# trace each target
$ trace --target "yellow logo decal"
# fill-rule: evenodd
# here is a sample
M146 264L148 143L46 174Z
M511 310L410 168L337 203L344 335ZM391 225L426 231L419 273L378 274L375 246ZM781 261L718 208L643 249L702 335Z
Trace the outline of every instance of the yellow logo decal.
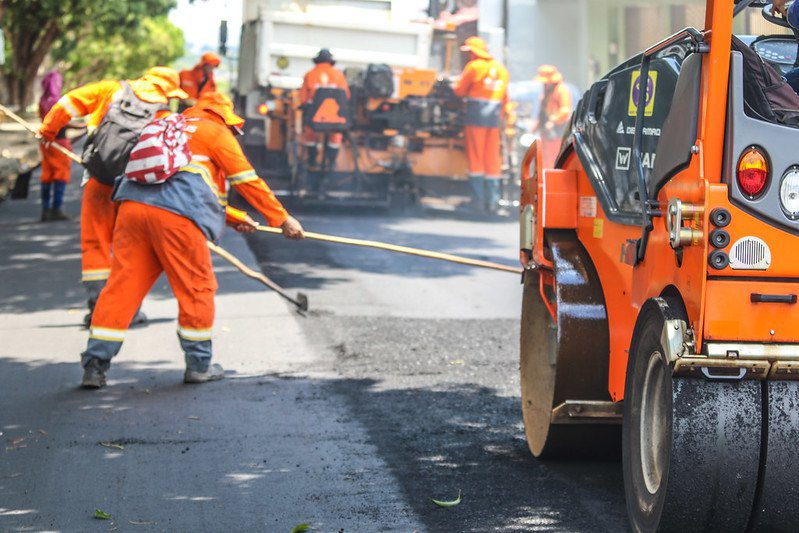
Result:
M628 109L628 116L636 116L638 105L642 91L641 88L640 69L632 72ZM651 117L654 112L654 106L655 102L658 71L650 71L648 75L648 81L645 94L645 109L644 113L646 117Z
M595 218L593 222L593 237L595 238L602 239L604 234L603 219L599 218Z

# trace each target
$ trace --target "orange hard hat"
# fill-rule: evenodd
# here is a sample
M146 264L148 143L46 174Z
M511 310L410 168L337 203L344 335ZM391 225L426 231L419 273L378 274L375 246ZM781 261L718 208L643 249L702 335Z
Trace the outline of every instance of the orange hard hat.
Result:
M533 80L546 84L555 84L559 83L563 81L563 77L556 67L552 65L542 65L538 70L537 74Z
M200 65L208 64L217 67L221 64L221 59L216 53L212 52L206 52L201 56Z
M224 120L225 124L229 126L239 128L246 122L243 118L235 114L233 110L233 102L225 95L218 92L206 92L201 94L195 105L198 108L215 114Z
M466 39L464 43L460 48L461 51L466 52L470 52L480 58L487 59L491 58L491 55L488 51L487 45L483 39L479 37L474 36Z

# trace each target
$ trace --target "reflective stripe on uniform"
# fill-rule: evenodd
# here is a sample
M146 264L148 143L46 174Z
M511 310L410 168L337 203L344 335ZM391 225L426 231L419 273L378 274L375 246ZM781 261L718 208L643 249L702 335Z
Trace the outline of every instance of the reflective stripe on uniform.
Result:
M113 342L123 343L127 330L122 330L107 328L95 327L91 327L89 338L94 339Z
M178 335L184 339L191 341L204 341L212 339L212 329L192 329L179 326L177 331Z
M81 274L81 282L97 281L101 281L109 279L110 274L110 269L96 269L92 270L83 270Z
M202 165L196 164L190 164L178 170L200 175L205 182L211 189L218 199L219 203L223 207L227 205L227 194L220 192L219 188L212 178L207 168Z
M60 98L57 103L60 104L63 109L73 118L81 116L79 112L74 105L70 97L66 95Z
M259 179L255 171L253 170L249 170L234 174L227 177L228 181L233 185L235 185L255 181Z

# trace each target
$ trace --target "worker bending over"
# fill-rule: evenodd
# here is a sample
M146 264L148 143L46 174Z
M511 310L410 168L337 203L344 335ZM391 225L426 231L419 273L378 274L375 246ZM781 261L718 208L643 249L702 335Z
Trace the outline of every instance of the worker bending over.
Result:
M335 61L329 49L321 49L313 61L317 65L305 74L300 91L300 103L308 108L314 99L317 89L322 88L337 88L345 91L348 100L351 96L349 86L343 73L334 67ZM327 137L327 143L324 147L324 134L315 132L310 125L305 124L302 138L305 148L305 160L310 168L319 166L318 155L320 146L323 151L323 161L327 161L332 168L336 160L342 143L342 133L338 132L329 133Z
M155 67L148 70L141 78L127 81L107 80L89 84L70 91L59 100L45 116L39 132L44 141L54 141L60 130L74 118L86 116L90 144L94 132L102 123L112 104L117 105L122 102L155 111L155 116L168 113L166 107L170 98L186 98L186 93L179 89L178 73L169 67ZM96 177L85 173L82 198L80 234L81 239L82 281L87 291L89 312L83 320L88 327L98 297L110 274L111 262L111 243L116 215L116 206L112 199L113 183L102 182ZM133 323L146 323L146 317L138 312Z
M211 364L214 297L217 285L206 240L218 240L226 221L240 231L254 231L254 222L243 212L228 207L226 220L227 186L232 185L273 227L281 227L286 238L301 239L304 235L300 223L288 214L267 185L256 174L244 155L233 134L245 121L233 113L232 102L220 93L206 93L183 114L187 120L186 131L193 161L160 185L142 184L123 178L114 198L121 202L114 234L114 253L110 278L98 301L91 324L88 345L82 356L84 373L82 385L87 388L104 387L111 359L119 352L129 324L139 304L163 271L179 303L178 337L185 355L186 367L184 383L199 383L223 378L224 372L219 364Z
M494 59L488 50L485 42L480 37L469 37L460 50L470 53L470 61L466 64L459 80L453 88L456 95L466 99L466 110L464 120L464 130L473 204L478 209L491 211L498 208L500 196L501 161L500 124L507 101L508 72L502 64Z
M62 210L63 199L66 187L70 180L71 168L71 160L52 145L41 143L40 150L42 156L40 182L41 180L42 221L68 220L69 218ZM42 93L39 103L39 110L40 118L44 118L61 97L63 78L59 72L51 71L44 75L41 83ZM58 131L53 142L71 151L72 145L66 135L66 126Z
M180 88L187 93L187 102L190 106L203 94L217 91L214 75L214 70L220 66L221 62L221 58L216 54L212 52L207 52L201 56L200 62L191 69L184 70L179 73L180 81Z
M542 150L544 166L548 168L553 167L561 144L561 138L572 111L572 98L570 90L563 81L563 77L556 67L549 65L543 65L539 69L534 80L544 84L539 104L539 114L537 120L533 122L532 133L539 134Z

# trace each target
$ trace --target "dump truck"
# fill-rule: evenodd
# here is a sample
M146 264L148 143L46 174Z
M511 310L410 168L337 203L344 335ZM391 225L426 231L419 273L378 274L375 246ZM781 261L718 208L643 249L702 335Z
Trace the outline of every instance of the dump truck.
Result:
M371 206L413 202L423 196L460 198L462 202L468 199L467 163L462 129L463 103L452 91L445 77L459 73L466 59L458 47L467 37L477 34L478 11L475 0L459 0L443 11L439 1L382 0L374 2L294 2L257 0L246 2L235 100L239 112L247 119L242 145L257 170L279 190L309 202L363 204ZM348 81L352 95L338 116L345 141L334 162L323 159L319 169L305 163L300 133L314 112L301 104L298 93L304 74L313 67L312 59L321 48L329 48ZM502 53L502 32L487 32L496 51Z
M543 168L537 142L525 155L521 172L520 258L524 267L520 362L522 411L528 444L535 457L573 457L621 451L625 496L633 531L799 531L799 471L794 467L799 429L799 177L799 100L780 77L798 66L796 37L785 32L785 20L770 15L771 6L758 1L706 0L705 28L686 28L618 66L589 88L573 115L554 168ZM757 8L776 30L774 35L733 37L733 16ZM776 92L791 105L775 105Z

